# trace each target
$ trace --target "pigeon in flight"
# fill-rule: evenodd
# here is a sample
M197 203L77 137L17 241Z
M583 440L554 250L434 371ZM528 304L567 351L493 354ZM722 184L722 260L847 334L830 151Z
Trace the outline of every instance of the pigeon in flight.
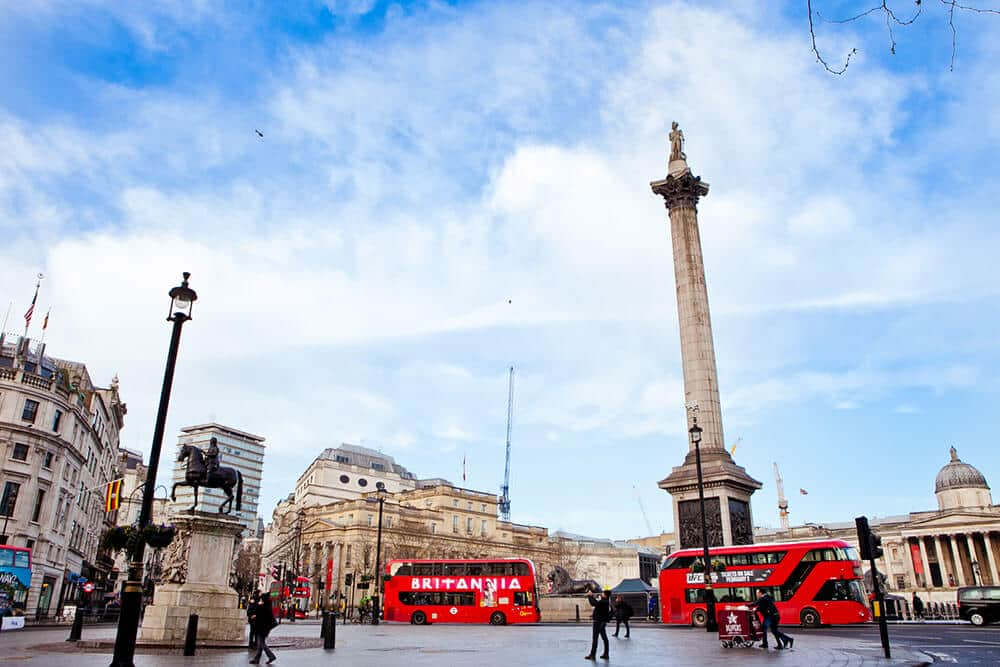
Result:
M265 137L264 136L262 132L260 130L256 129L255 128L255 133L261 138Z

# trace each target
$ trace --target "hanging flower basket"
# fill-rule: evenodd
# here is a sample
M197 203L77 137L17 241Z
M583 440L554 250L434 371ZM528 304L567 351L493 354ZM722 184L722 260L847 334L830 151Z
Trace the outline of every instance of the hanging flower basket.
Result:
M162 549L169 545L173 540L176 533L176 528L172 525L157 525L149 524L143 531L143 538L146 544L152 548L157 549Z
M130 546L130 542L135 538L136 529L131 526L118 526L105 531L100 545L105 549L112 552L116 552L124 550Z

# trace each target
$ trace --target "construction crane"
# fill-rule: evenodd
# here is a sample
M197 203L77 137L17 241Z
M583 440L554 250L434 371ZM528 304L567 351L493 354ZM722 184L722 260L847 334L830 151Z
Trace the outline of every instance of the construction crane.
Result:
M778 464L774 461L773 466L775 476L778 500L778 505L781 528L785 531L789 530L788 509L788 502L784 494L782 478L779 471Z
M509 383L507 417L506 442L505 467L503 483L502 483L498 507L501 520L510 521L510 508L511 504L509 492L510 458L512 419L514 366L511 366L509 370Z
M636 486L633 484L633 490L637 501L648 532L647 533L648 536L653 536L654 534L651 524L649 520L640 495Z

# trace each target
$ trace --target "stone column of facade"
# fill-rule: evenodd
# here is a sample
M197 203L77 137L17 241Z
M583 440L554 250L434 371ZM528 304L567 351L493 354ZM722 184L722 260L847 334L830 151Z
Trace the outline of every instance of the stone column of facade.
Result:
M982 585L981 577L977 578L975 574L975 568L972 563L979 561L976 553L974 544L971 533L966 533L964 534L969 552L970 560L970 567L972 574L973 585ZM980 568L983 566L980 563Z
M722 423L715 354L697 215L697 202L709 192L709 185L691 173L681 148L683 139L676 125L671 136L672 148L667 178L650 183L653 192L662 197L669 212L686 406L698 411L689 410L688 427L696 420L703 433L700 448L706 501L705 508L711 545L749 544L753 542L750 496L763 485L746 473L745 469L735 464L725 446ZM674 468L658 485L673 495L676 541L680 548L702 545L701 512L699 507L694 445L688 442L689 450L682 465Z
M988 531L983 534L984 545L986 552L990 569L991 577L991 585L997 585L1000 580L1000 576L998 576L998 570L996 560L991 542L991 533Z
M959 586L965 586L967 581L964 572L964 568L962 564L960 551L958 550L954 535L949 534L947 537L955 568L955 575Z
M908 537L903 536L902 541L903 550L904 550L903 558L909 579L908 584L908 588L916 589L919 587L914 566L911 545Z
M942 577L944 585L948 587L953 587L957 584L957 579L954 573L955 569L952 555L949 550L949 546L946 540L946 536L934 535L936 549L939 554L943 564Z
M936 536L929 536L935 557L939 567L939 572L942 582L942 587L946 587L948 586L944 560L942 556L942 553L938 546L938 541ZM930 572L927 573L933 585L933 578Z
M923 536L918 536L917 538L921 557L921 561L923 572L923 588L931 588L933 583L930 575L929 564L925 542Z

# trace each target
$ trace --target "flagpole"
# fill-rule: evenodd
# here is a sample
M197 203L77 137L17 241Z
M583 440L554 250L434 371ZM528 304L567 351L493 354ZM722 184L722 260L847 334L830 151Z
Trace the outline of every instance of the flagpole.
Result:
M25 326L23 338L27 338L31 320L39 291L41 279L44 277L42 273L37 274L36 288L33 299L29 308L25 315Z
M5 333L8 321L12 306L12 301L10 301L8 307L6 314L4 319L2 328L0 328L0 333Z

